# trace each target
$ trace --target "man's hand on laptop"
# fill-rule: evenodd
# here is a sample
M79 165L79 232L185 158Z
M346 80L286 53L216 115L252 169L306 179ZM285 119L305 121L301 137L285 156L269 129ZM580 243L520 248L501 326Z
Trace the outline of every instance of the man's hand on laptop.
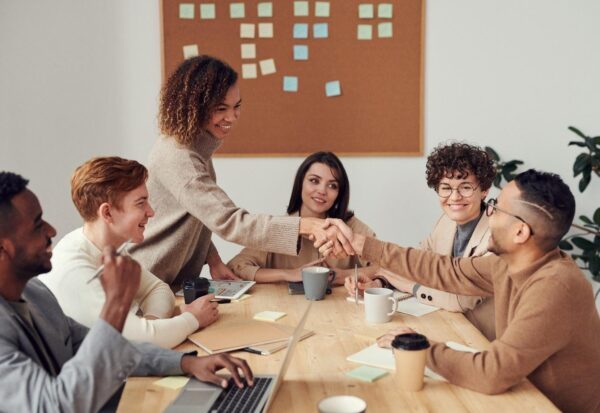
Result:
M214 374L225 367L231 374L232 379L239 388L243 388L246 384L250 386L254 385L252 372L245 360L230 355L225 353L219 354L200 357L186 355L182 357L181 363L181 367L184 373L192 375L200 381L207 382L226 388L228 384L228 380L222 376Z

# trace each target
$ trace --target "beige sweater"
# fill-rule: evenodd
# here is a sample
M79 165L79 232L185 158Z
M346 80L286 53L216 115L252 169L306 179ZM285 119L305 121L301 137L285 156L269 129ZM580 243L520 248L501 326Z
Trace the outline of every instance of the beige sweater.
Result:
M591 286L571 258L557 249L550 252L524 270L516 273L509 273L505 262L496 255L472 258L452 258L414 249L408 249L367 237L363 250L363 257L419 282L443 290L462 294L483 295L495 294L496 339L487 350L473 354L452 350L442 343L433 344L428 353L428 366L455 384L485 393L500 393L517 384L526 377L563 411L577 413L600 412L600 318L596 309Z
M276 217L265 215L254 215L236 205L217 184L211 157L222 141L206 134L199 137L192 147L181 146L172 138L162 137L157 141L150 155L148 166L149 172L148 188L151 202L156 214L148 223L144 242L131 249L132 255L154 274L176 288L185 280L198 275L214 247L210 241L213 232L228 241L258 249L292 255L297 255L299 228L299 217Z
M262 251L250 248L245 248L227 264L230 269L240 277L247 280L254 280L257 271L262 268L279 269L291 269L298 268L308 263L319 259L319 251L314 247L313 242L305 238L302 238L300 251L298 256L293 256ZM347 269L354 267L355 262L360 266L367 266L369 263L361 263L357 257L349 257L341 259L326 259L329 265L336 268ZM347 223L354 232L367 236L374 237L375 233L365 224L354 216Z
M78 228L62 238L53 250L52 264L53 270L38 277L52 291L65 314L82 324L90 328L98 319L106 298L99 277L88 283L101 263L101 251L85 237L82 228ZM165 348L172 348L184 341L187 337L198 329L199 324L195 316L188 312L172 317L176 298L168 286L142 267L140 286L135 296L123 329L123 336L130 340L150 342ZM149 320L137 315L138 311L145 315L150 315L160 318L156 320Z

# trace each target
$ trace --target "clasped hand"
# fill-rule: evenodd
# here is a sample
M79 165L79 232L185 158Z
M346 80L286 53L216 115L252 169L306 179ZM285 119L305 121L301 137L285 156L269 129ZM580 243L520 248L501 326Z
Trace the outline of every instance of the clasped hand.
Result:
M333 256L337 258L344 258L348 256L356 255L352 242L354 235L352 231L342 220L333 218L328 218L314 225L309 237L314 243L314 245L324 257Z

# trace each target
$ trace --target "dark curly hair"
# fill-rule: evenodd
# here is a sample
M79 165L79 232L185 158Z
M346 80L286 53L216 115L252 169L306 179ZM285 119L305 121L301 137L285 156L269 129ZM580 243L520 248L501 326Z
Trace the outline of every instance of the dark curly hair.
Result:
M12 215L14 211L14 208L11 202L12 198L25 190L29 182L28 180L17 174L10 172L2 171L0 174L0 235L4 236L12 230Z
M436 147L427 158L426 169L426 173L427 185L431 188L436 189L443 178L453 178L464 179L471 173L478 179L480 189L483 191L489 190L496 175L496 170L493 161L484 150L479 147L463 143L457 142L449 144L441 144Z
M230 87L234 85L238 78L238 73L226 63L211 56L204 55L186 59L168 79L161 92L159 115L159 126L162 133L173 138L182 145L189 146L200 133L214 110L224 99Z

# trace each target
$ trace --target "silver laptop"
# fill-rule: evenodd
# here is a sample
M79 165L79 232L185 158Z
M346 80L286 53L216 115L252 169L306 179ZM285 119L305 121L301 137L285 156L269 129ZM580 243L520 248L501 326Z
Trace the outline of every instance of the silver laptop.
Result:
M231 381L226 389L209 383L201 382L195 379L191 379L174 402L165 411L171 413L209 412L214 413L220 412L232 413L236 412L243 413L266 413L273 401L291 361L295 347L300 338L313 302L310 301L301 319L290 338L286 353L277 375L258 375L254 377L254 386L240 389Z

